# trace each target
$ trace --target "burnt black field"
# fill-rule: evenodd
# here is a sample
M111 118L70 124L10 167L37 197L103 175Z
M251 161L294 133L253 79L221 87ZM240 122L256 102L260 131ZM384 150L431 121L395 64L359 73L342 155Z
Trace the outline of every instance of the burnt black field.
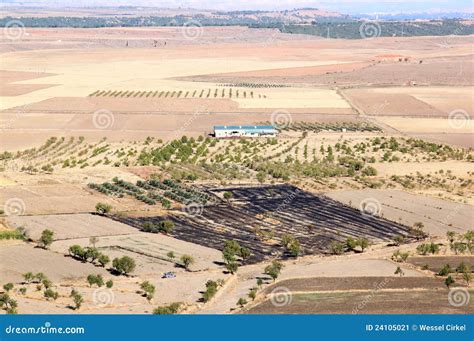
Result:
M349 237L364 237L373 242L390 241L397 235L410 236L410 228L406 226L376 216L364 215L358 210L323 196L303 191L291 185L273 185L275 186L241 187L216 189L210 188L205 191L215 195L221 192L231 192L233 196L229 202L219 199L216 204L205 206L200 214L194 215L172 211L167 216L145 217L113 217L119 221L140 228L145 221L159 222L166 219L172 220L175 224L172 236L178 239L221 250L226 239L235 240L252 251L252 255L246 263L255 263L273 257L285 257L284 249L279 242L284 233L290 234L300 242L303 248L303 254L327 254L332 241L344 241ZM256 235L256 228L273 234L273 242L264 240Z

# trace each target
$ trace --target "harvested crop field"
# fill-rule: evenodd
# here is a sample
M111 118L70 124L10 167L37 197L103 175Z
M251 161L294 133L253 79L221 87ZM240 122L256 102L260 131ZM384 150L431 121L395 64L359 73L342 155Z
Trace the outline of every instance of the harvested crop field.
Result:
M471 229L474 218L474 212L471 205L449 202L441 199L433 198L422 195L418 195L396 190L352 190L334 191L325 195L333 199L358 208L364 202L371 202L377 209L379 215L383 215L386 218L395 221L400 221L408 226L412 226L417 222L423 222L425 226L425 231L433 235L445 237L447 231L451 230L457 233L464 233Z
M288 289L292 292L315 292L320 291L357 290L388 289L407 289L420 288L433 289L437 288L441 289L445 287L442 279L430 277L319 277L317 278L299 278L280 281L265 289L264 293L269 294L275 289L279 287L284 287Z
M408 227L380 218L362 214L359 210L348 207L328 198L302 191L290 185L276 185L274 186L242 187L211 189L208 192L220 196L225 192L231 192L233 198L229 204L225 203L204 206L199 214L172 214L165 218L175 222L173 237L217 249L222 249L225 240L232 239L251 250L252 256L249 261L256 262L275 255L284 253L281 245L281 235L290 234L299 240L306 254L324 253L328 251L331 242L337 240L343 241L348 237L364 237L376 242L392 240L396 235L410 236ZM140 228L145 221L159 222L166 217L115 217L119 221ZM275 234L269 238L262 237L265 233Z
M431 118L397 117L381 116L376 118L377 121L394 129L402 133L413 137L435 142L436 143L444 143L461 146L467 148L474 148L474 120L468 119L469 114L462 110L452 112L458 115L458 120L445 118Z
M122 235L127 234L136 233L136 230L124 224L119 223L98 215L90 214L63 214L59 215L18 216L11 215L7 220L10 226L17 228L21 227L24 228L29 238L36 240L41 236L41 233L46 227L54 232L54 239L59 240L81 238L88 238L92 236L98 237L103 236Z
M0 248L0 272L2 275L2 281L7 282L17 282L22 281L24 272L32 272L36 273L41 272L45 273L52 281L62 281L82 278L90 274L100 274L105 275L109 273L103 268L96 267L90 264L80 262L64 256L64 255L41 249L29 244L21 244L17 245L2 245Z
M104 198L96 193L90 193L86 191L79 186L75 185L60 183L52 183L50 184L44 184L21 186L7 186L0 189L0 199L2 203L11 198L17 198L22 200L24 204L24 213L29 214L45 214L64 213L77 212L81 213L93 211L96 203L101 200L112 203L118 208L124 208L123 203L117 203L110 199Z
M162 234L151 234L143 232L137 233L136 229L127 226L127 228L133 230L135 234L130 234L103 236L97 238L96 247L102 252L112 258L126 255L131 257L137 261L137 267L133 274L152 274L161 273L167 271L175 271L175 262L184 254L192 254L195 260L191 268L194 271L199 271L211 269L217 269L215 262L221 260L221 254L219 251L173 238ZM89 238L81 238L79 239L71 239L54 242L51 248L54 251L67 254L70 246L76 244L85 247L90 246ZM168 255L169 251L174 253L176 259L170 259ZM109 220L109 224L124 225L115 221Z
M415 88L405 87L391 87L389 88L370 88L345 90L344 93L354 105L368 115L381 116L435 117L448 117L449 113L455 110L464 110L468 115L473 113L472 95L473 87L419 87Z
M458 307L452 306L448 300L448 290L444 289L429 289L417 291L413 290L409 291L346 292L328 293L319 293L297 294L291 296L290 304L281 306L275 306L268 300L245 312L252 314L350 314L350 313L361 314L474 314L474 303L472 300L466 305ZM470 293L471 297L473 293L471 289Z
M409 257L407 262L413 264L417 266L422 267L427 265L429 270L434 272L438 272L448 263L453 270L462 262L470 267L471 271L474 271L474 256L426 256L424 257Z

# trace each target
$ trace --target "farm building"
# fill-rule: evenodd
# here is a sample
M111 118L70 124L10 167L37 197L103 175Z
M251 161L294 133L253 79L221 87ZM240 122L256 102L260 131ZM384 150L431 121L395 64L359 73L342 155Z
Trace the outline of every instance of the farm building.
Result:
M261 136L269 137L273 137L278 134L278 130L271 126L214 126L214 135L216 138L237 137L263 137Z

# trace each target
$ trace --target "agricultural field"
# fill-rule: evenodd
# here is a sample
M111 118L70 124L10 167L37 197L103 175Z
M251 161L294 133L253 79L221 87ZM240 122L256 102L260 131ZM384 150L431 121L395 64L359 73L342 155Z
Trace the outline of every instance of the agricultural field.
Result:
M419 314L429 312L435 314L472 314L474 310L472 303L462 307L461 309L453 308L445 298L446 295L441 295L439 290L426 290L418 291L414 290L398 291L378 292L369 303L365 303L371 295L363 292L353 292L347 289L347 291L335 293L319 293L297 294L293 296L291 304L280 307L272 304L268 301L249 310L248 313L255 314L300 314L304 313L321 314L349 314L355 311L359 314ZM363 309L357 310L358 305L363 306Z
M225 240L234 240L251 251L251 255L246 262L251 263L257 262L269 257L279 255L283 257L289 253L282 246L284 236L298 236L298 240L305 254L328 253L331 243L344 240L349 237L356 238L366 237L372 242L390 241L396 236L402 236L408 239L412 238L411 231L406 227L374 217L363 216L359 211L342 206L337 202L302 191L295 187L283 185L279 186L228 188L209 191L217 196L222 196L223 193L232 193L232 198L229 202L216 205L197 206L197 212L191 212L186 216L171 214L165 217L115 218L122 222L140 228L148 221L158 223L165 218L174 222L173 237L217 249L222 249Z
M474 257L470 256L434 256L430 257L409 257L408 262L418 267L438 273L446 264L455 269L459 264L463 263L472 268L474 264Z

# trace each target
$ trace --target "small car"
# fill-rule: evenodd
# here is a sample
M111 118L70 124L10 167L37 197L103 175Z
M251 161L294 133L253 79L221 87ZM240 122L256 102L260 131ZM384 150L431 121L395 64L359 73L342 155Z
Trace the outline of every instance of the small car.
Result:
M167 272L163 274L162 277L163 278L174 278L176 277L175 273L171 272Z

